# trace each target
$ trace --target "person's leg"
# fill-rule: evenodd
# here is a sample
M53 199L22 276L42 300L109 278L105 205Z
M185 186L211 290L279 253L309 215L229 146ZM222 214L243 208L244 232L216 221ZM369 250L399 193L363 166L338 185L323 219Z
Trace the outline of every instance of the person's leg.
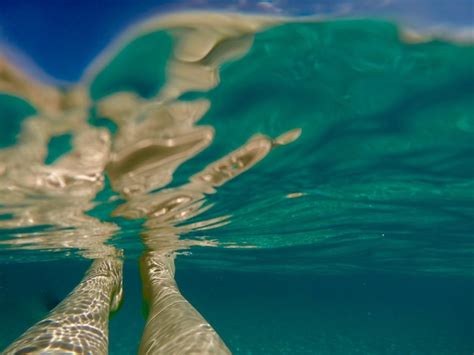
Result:
M149 303L149 314L139 349L139 355L160 354L172 355L177 354L230 354L229 350L215 331L199 313L180 293L174 278L174 255L162 254L155 252L148 252L141 258L141 270L145 297Z
M95 260L78 286L45 318L29 329L5 350L2 354L89 354L100 355L108 353L108 327L109 313L118 308L122 297L122 260L115 258L106 258Z

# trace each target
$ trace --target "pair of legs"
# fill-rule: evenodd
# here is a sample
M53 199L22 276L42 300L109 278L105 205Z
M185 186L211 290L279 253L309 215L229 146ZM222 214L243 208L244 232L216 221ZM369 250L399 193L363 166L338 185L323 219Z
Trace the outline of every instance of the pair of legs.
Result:
M108 326L109 314L118 308L122 298L122 273L123 261L117 258L107 258L94 261L81 282L48 316L29 329L5 350L2 354L85 354L100 355L108 353ZM149 313L138 354L229 354L230 352L214 330L180 293L174 279L174 256L148 252L142 258L141 266L145 295L150 306Z

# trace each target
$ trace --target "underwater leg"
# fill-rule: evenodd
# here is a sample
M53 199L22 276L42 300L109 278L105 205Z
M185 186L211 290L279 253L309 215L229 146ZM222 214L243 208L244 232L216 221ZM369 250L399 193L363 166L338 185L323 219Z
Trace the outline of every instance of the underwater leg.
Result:
M139 355L150 354L164 354L168 355L179 354L230 354L229 350L216 332L191 304L181 295L174 278L174 255L165 254L156 252L148 252L141 258L141 268L145 297L149 302L149 313L139 350Z
M123 264L122 260L115 258L105 258L94 261L81 282L58 306L51 311L47 317L36 324L29 329L5 350L2 354L6 355L13 354L88 354L100 355L108 353L108 327L109 313L117 309L122 297L122 270Z

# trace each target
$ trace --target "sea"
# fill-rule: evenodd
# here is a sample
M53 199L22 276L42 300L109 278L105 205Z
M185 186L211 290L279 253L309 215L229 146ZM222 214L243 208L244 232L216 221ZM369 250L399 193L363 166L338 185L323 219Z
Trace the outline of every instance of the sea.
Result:
M474 352L474 42L446 34L415 32L394 21L376 17L300 18L208 12L172 14L146 21L122 33L90 65L79 82L66 85L36 79L6 57L0 60L0 350L5 348L67 297L95 259L117 257L124 261L122 307L110 317L109 354L136 354L146 319L139 265L140 257L149 250L176 254L176 282L183 296L200 312L234 354L418 354L468 355Z

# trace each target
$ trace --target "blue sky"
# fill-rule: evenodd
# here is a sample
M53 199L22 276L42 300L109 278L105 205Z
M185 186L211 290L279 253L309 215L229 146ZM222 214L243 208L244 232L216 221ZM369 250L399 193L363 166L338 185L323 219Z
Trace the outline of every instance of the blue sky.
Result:
M454 26L472 26L474 15L474 0L288 0L263 1L247 0L233 0L229 1L217 0L110 0L0 0L0 44L4 47L14 48L29 58L42 70L53 78L66 81L77 81L85 68L97 54L107 46L114 37L133 23L156 14L174 10L215 8L219 9L299 15L322 13L370 14L387 16L428 25L439 24Z

